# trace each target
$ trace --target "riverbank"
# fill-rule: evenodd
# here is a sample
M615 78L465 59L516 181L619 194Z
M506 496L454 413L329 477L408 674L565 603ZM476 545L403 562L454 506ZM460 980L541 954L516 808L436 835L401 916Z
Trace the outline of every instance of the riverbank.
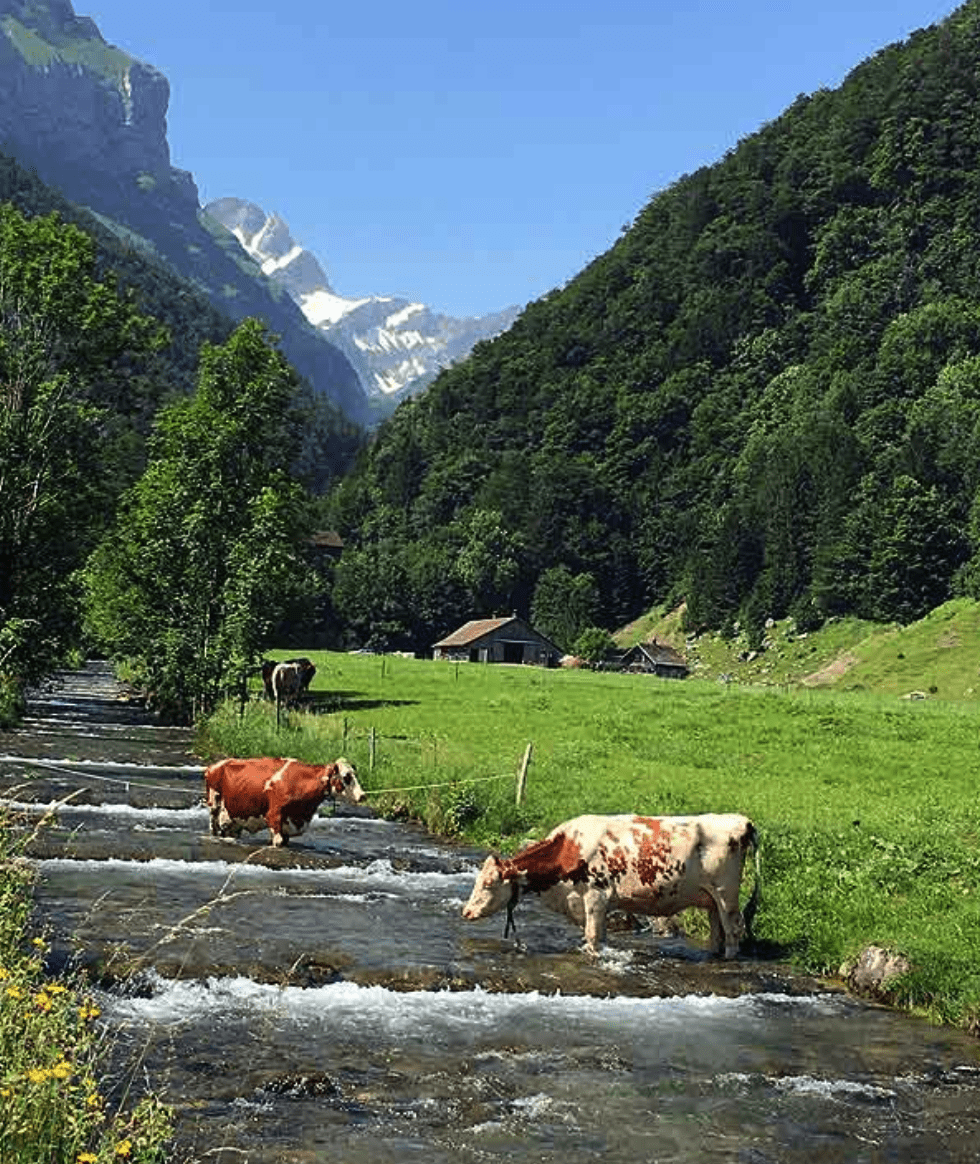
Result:
M49 977L45 970L46 943L31 927L33 881L28 865L17 858L22 842L14 843L0 810L0 1160L28 1164L120 1164L164 1164L172 1131L172 1112L151 1095L131 1103L105 1081L108 1052L99 1022L99 1011L82 980Z
M278 735L269 706L253 701L242 717L230 706L201 729L201 754L286 754L317 761L343 753L353 760L375 807L385 815L418 818L434 831L510 853L577 813L639 811L662 814L739 810L751 816L763 834L764 899L756 924L761 958L786 960L804 972L838 977L857 965L869 946L906 960L909 970L885 982L881 997L891 1005L978 1033L980 1027L980 806L974 793L978 710L973 703L752 688L690 680L680 683L641 676L436 663L401 658L320 653L309 704ZM533 747L523 802L516 803L515 780L529 743Z
M0 808L0 1160L28 1164L161 1164L169 1158L174 1113L153 1094L147 1094L137 1060L110 1066L113 1050L90 986L83 973L52 974L48 936L38 929L35 907L35 864L24 857L46 830L56 827L55 812L26 815L9 804ZM135 755L144 755L146 744L138 736L140 723L150 718L120 703L121 690L107 664L92 664L78 678L88 699L84 707L76 703L75 674L61 683L49 704L50 713L41 726L31 723L15 734L0 733L0 752L8 758L26 745L30 755L40 753L57 761L68 753L85 765L79 751L92 743L93 720L106 708L128 717ZM20 776L13 792L19 800L32 776ZM51 776L51 766L35 769Z

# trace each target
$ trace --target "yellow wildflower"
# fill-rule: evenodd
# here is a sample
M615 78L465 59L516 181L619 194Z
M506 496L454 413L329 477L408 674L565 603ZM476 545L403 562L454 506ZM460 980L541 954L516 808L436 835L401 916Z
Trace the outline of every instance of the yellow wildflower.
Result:
M132 1146L132 1142L128 1139L127 1139L120 1142L116 1147L115 1152L118 1157L127 1157L131 1154Z
M40 949L46 949L46 944L45 940L39 937L36 937L31 941L35 948Z
M48 1072L44 1069L36 1068L32 1068L27 1071L28 1078L31 1083L37 1084L44 1083L48 1078Z
M79 1016L84 1020L97 1018L101 1012L99 1008L93 1004L89 1003L82 1005L79 1009Z
M102 1097L96 1092L92 1092L87 1096L86 1103L90 1108L96 1108L102 1105Z
M97 1156L89 1152L81 1152L76 1159L76 1164L97 1164Z
M53 984L47 987L48 993L52 995L59 995L67 992L67 987L60 984Z
M35 998L35 1004L40 1010L46 1013L50 1011L53 1005L50 997L46 992L42 991Z
M4 981L8 978L10 973L8 969L4 966L0 966L0 981Z
M53 1078L62 1079L67 1079L73 1071L70 1064L67 1060L63 1059L49 1070Z
M12 985L7 988L6 993L7 996L14 999L22 999L24 996L24 991L19 987L15 985Z

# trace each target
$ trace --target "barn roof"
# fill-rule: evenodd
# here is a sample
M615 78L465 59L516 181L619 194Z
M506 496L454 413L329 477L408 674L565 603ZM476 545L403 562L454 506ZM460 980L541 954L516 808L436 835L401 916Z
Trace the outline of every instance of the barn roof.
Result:
M466 646L488 634L501 628L509 623L521 621L513 616L499 618L472 620L468 621L450 635L436 643L434 647L459 647Z

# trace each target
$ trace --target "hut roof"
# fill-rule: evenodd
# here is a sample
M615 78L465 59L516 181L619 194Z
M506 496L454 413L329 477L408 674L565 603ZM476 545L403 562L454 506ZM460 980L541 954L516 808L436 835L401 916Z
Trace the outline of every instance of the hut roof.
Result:
M648 658L652 664L687 668L687 662L682 655L672 647L666 644L660 643L654 639L649 642L638 644L631 648L624 660L628 663L630 655L636 652L641 653Z

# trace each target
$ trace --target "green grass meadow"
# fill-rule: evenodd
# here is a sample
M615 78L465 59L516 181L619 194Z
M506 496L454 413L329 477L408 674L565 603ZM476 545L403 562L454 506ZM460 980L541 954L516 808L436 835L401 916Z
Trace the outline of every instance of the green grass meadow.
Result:
M418 819L435 831L510 853L569 817L586 812L672 814L736 811L750 815L762 833L763 901L755 926L762 956L785 959L810 972L835 974L871 943L905 954L913 970L890 986L889 1001L941 1021L980 1031L980 798L978 794L979 707L972 701L902 700L895 695L738 685L698 679L677 682L639 675L422 661L392 656L309 653L318 667L307 710L292 713L277 733L274 709L256 698L243 711L230 703L201 730L200 748L204 756L280 754L321 762L347 754L379 813ZM516 775L529 742L533 748L523 804L515 803Z

